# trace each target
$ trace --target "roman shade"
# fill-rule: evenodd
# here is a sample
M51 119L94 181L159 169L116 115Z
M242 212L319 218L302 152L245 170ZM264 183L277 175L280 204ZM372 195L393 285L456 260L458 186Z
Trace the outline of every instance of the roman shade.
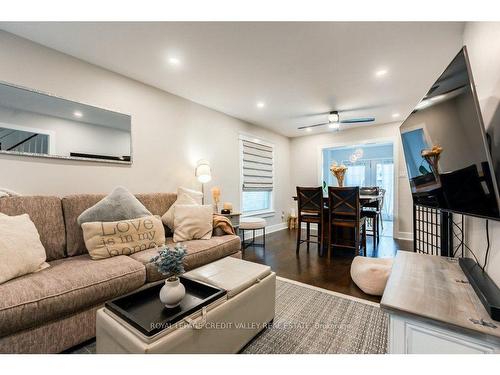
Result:
M242 155L243 191L273 191L273 166L274 162L273 158L274 154L272 146L262 144L246 140L242 140Z

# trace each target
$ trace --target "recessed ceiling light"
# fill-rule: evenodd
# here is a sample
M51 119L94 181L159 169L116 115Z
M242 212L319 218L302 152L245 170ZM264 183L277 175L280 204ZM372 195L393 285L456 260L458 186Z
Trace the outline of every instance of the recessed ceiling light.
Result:
M180 65L181 62L179 58L175 57L170 57L169 56L168 61L170 64L170 65L174 65L175 66Z
M73 113L74 117L81 118L83 116L82 112L78 111L74 111Z
M261 101L259 101L259 103L258 101L256 105L257 107L258 108L263 108L265 107L265 103Z
M400 116L400 114L398 113L393 113L392 116L394 118L399 118Z
M376 70L375 74L377 77L381 77L386 75L388 72L388 70L386 69L381 69L377 71Z
M307 132L311 132L312 130L312 128L307 128L305 129Z

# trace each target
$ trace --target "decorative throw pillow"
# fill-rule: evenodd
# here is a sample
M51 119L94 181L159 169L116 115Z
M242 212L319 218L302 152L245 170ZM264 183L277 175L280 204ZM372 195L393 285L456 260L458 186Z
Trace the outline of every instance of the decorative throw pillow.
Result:
M128 220L109 222L91 222L82 224L83 234L86 247L92 259L102 259L120 255L128 255L151 248L162 246L165 242L165 235L163 225L159 216L154 216L150 216L137 218Z
M177 204L174 210L174 227L175 229L173 239L174 242L179 242L191 240L208 239L212 238L213 222L213 209L212 205L185 205Z
M188 195L195 200L196 204L201 205L202 205L203 199L203 193L195 190L182 187L179 187L177 190L177 195L179 196L183 194L187 194Z
M39 234L34 224L31 220L28 214L16 216L10 216L0 213L0 284L17 277L38 271L49 266L46 262L46 252L40 240Z
M82 225L83 223L92 222L108 222L133 219L152 215L140 201L124 187L118 186L111 193L96 204L82 212L77 219L78 224Z
M162 216L162 220L165 225L173 231L174 231L174 209L177 204L200 205L202 204L202 198L203 196L201 192L199 192L181 187L179 187L177 191L177 199L170 207L164 215Z

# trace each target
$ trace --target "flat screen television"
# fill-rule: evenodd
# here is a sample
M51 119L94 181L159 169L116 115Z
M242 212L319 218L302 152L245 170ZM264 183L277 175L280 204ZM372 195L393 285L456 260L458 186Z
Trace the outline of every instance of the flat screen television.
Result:
M463 47L404 122L400 128L407 170L414 202L421 205L463 214L500 220L499 178L500 174L500 126L492 123L486 133L479 105L466 48Z

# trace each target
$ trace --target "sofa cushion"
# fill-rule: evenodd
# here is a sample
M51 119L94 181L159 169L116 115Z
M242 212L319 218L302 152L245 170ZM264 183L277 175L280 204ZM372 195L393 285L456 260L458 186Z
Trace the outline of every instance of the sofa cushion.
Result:
M34 224L39 234L42 244L45 249L48 261L59 259L65 257L66 240L62 207L60 198L48 196L22 196L18 197L5 197L0 199L0 212L10 216L20 215L27 213Z
M93 306L136 289L143 285L145 281L145 269L142 264L126 256L119 256L98 261L92 260L88 254L54 261L50 263L50 267L42 271L17 278L0 285L0 337L53 320L62 318L77 311Z
M14 278L38 271L49 266L46 262L46 252L41 242L37 229L30 219L28 214L10 216L0 213L0 284Z
M160 217L151 215L146 217L139 217L134 219L110 222L87 222L82 224L82 228L86 247L92 259L97 260L120 255L128 255L151 248L155 248L163 245L165 241L165 236L164 227Z
M170 207L162 216L162 221L166 227L167 227L172 231L174 231L174 219L175 207L178 205L183 205L188 204L193 205L197 205L197 202L189 195L184 193L182 194L178 194L176 200Z
M80 224L91 222L112 222L133 219L147 216L151 216L151 214L140 201L125 188L121 186L118 186L109 194L101 200L81 213L77 219L78 224Z
M241 241L239 237L235 235L224 235L226 236L213 237L208 240L198 240L186 241L182 243L185 247L187 251L187 255L184 261L185 270L187 271L196 268L214 261L236 253L241 249ZM158 272L155 265L151 262L151 258L158 254L158 249L150 249L138 253L132 254L130 257L140 262L146 266L146 281L151 282L160 280L167 277ZM166 238L166 246L174 247L175 245L172 238Z
M85 210L92 206L105 197L103 194L81 194L77 195L73 195L62 198L62 205L64 213L64 219L66 227L67 249L67 256L73 256L87 253L83 237L83 232L77 221L78 216ZM137 194L136 196L141 203L154 215L162 216L175 201L177 196L175 193L150 193L148 194ZM165 232L169 235L169 231Z
M174 229L173 242L182 242L192 240L208 240L212 237L213 225L213 205L191 205L177 204L174 209Z

